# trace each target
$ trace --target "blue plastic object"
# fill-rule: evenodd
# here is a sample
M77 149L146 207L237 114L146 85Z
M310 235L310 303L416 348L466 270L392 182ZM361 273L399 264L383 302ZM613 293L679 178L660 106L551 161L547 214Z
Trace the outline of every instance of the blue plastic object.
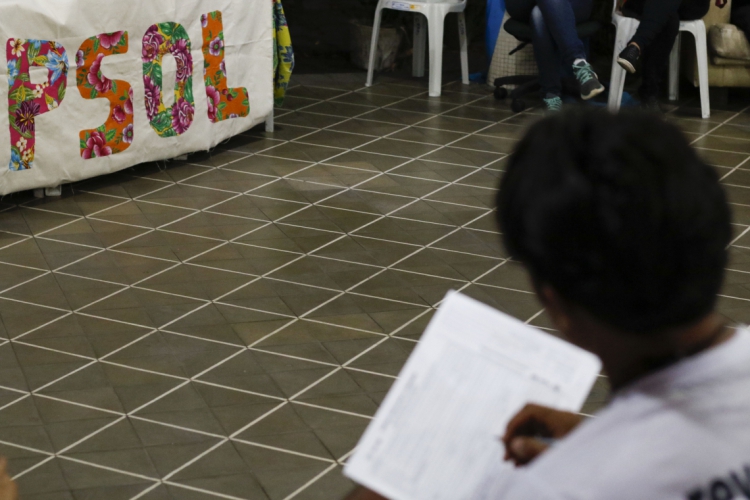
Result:
M471 82L478 83L486 83L487 79L487 73L485 72L479 72L477 73L473 73L469 75L469 79Z
M502 27L505 10L505 0L487 0L486 15L486 30L485 34L486 50L488 61L491 61L493 56L499 34Z
M621 103L621 107L636 107L641 105L640 101L633 97L630 93L626 92L623 92L622 100Z

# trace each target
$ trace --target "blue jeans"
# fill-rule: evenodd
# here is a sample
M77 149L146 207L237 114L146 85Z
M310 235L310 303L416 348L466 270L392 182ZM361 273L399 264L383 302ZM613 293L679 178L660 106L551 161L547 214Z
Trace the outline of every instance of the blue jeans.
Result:
M569 70L575 60L587 58L585 44L577 37L576 24L587 21L591 15L593 0L506 0L506 8L511 17L523 22L529 22L533 29L533 46L539 71L540 84L544 94L562 95L562 70Z

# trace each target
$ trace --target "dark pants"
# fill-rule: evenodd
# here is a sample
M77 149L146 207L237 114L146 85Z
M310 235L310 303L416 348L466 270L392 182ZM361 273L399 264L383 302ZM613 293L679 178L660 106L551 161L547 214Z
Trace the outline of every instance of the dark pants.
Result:
M643 82L640 91L642 98L658 96L661 82L668 67L670 54L678 34L680 20L693 20L702 18L707 13L710 6L710 0L627 0L624 10L624 14L640 19L640 25L632 40L640 47L642 55Z
M592 8L593 0L506 0L506 8L510 17L523 22L529 22L533 28L533 46L543 93L548 94L561 95L562 87L562 71L567 67L571 67L575 59L586 59L586 49L583 41L578 38L576 25L589 19Z

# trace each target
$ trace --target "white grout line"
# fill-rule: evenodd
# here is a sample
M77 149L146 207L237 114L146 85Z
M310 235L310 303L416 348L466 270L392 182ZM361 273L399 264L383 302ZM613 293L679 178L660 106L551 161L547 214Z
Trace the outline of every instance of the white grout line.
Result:
M291 500L312 485L331 471L336 468L338 464L334 463L317 475L301 486L296 490L289 495L284 498L284 500Z
M745 230L741 232L738 236L733 239L728 246L729 247L733 246L734 245L739 241L747 234L750 232L750 226L748 226Z
M142 498L163 484L160 480L150 487L144 490L140 493L130 499L131 500L137 500Z
M233 496L188 485L171 481L165 480L161 482L166 485L191 491L206 494L220 498L231 500L247 500L246 498L238 497ZM136 498L141 498L140 497L134 497L132 500Z
M294 400L304 393L322 382L342 369L348 366L354 361L377 347L388 339L383 339L361 353L343 364L341 366L312 384L290 397L290 400ZM504 261L491 269L477 278L476 280L480 279L506 263L508 261ZM334 298L322 304L305 314L306 315L334 300L339 297L334 297ZM394 265L415 255L423 249L420 249L412 254L408 255L401 260L393 264ZM372 278L372 276L355 285L351 288L353 289ZM467 287L472 283L468 283L459 289L459 292ZM421 313L418 317L423 315L432 310L427 308L423 313ZM437 240L438 241L445 238L451 234L451 233L442 237ZM276 333L274 332L260 340L263 340ZM456 231L461 230L458 227ZM393 336L395 332L390 335ZM474 221L470 221L468 224Z
M542 309L539 311L527 320L524 322L527 324L531 324L531 323L545 312L545 309Z
M750 108L750 105L730 117L726 120L718 124L706 132L702 134L698 134L698 137L690 142L691 146L695 146L697 142L703 139L708 136L713 132L717 130L731 121L735 118L739 116ZM703 149L709 149L707 148L700 148Z
M217 366L224 363L225 362L230 359L231 359L237 355L239 354L234 354L225 360L221 362L220 362L216 365L195 376L192 378L198 378L204 373L206 373L212 370ZM170 391L156 399L160 399L163 397L167 394L169 394L173 392L183 385L185 384L181 384L181 385L171 391ZM137 412L138 410L152 403L148 403L148 404L141 407L137 409L132 412L133 413ZM214 450L212 449L205 453L204 454L204 455ZM443 239L449 235L445 235L447 236L444 236L438 240ZM304 391L304 390L297 394L298 395L303 393ZM290 264L286 264L281 267L285 267ZM197 457L193 460L197 460L201 457ZM332 243L327 243L329 244L324 245L324 247L329 245ZM253 422L249 425L252 425L256 422ZM168 479L169 475L168 477L165 477L165 480ZM293 399L296 395L294 396L293 397L289 399ZM333 373L337 370L334 370L334 371L330 373ZM236 435L237 434L241 431L238 431L239 432L234 434ZM481 217L485 216L484 215L483 213ZM286 404L287 403L282 403L282 405ZM404 207L402 207L397 210L399 210ZM421 251L421 249L417 251L417 252ZM321 305L322 306L318 306L318 308L323 306ZM230 292L230 294L232 293L234 292ZM443 187L444 188L439 188L441 189L445 188ZM405 257L408 258L409 256ZM188 464L184 465L187 466ZM343 294L344 293L340 294L343 295ZM336 298L332 299L335 300L335 299ZM253 345L249 346L252 347L252 346ZM170 473L173 474L175 473Z

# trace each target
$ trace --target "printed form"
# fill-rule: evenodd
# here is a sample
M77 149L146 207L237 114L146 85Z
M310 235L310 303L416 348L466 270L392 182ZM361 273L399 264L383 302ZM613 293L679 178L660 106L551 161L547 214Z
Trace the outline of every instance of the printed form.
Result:
M393 500L495 500L503 487L503 479L513 467L503 462L504 448L500 440L510 419L527 403L532 402L569 411L579 411L602 367L597 357L555 337L538 330L477 301L455 292L450 292L433 319L347 464L344 473L353 480Z

